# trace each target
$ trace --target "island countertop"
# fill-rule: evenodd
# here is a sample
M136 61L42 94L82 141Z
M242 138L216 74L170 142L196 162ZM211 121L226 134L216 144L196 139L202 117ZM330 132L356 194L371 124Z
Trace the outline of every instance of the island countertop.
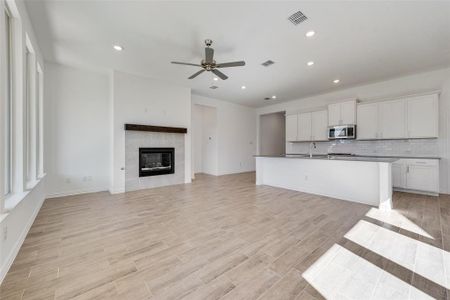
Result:
M256 156L256 185L266 185L288 189L350 201L362 203L377 207L384 210L392 209L392 163L402 158L369 157L332 155L293 155L285 155L281 156L273 155L271 156Z
M388 157L366 156L356 156L358 155L352 156L328 155L324 154L324 155L313 154L311 158L308 154L288 154L284 155L255 155L254 157L276 158L297 159L305 159L309 160L313 159L320 160L329 160L352 161L376 162L392 163L402 158L399 157Z

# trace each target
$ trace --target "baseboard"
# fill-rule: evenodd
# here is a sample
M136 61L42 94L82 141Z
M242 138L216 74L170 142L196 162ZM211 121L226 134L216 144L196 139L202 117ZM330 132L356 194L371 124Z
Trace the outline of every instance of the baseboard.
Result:
M125 193L125 188L120 188L118 189L112 188L111 187L108 191L111 193L109 194L114 194Z
M251 170L242 170L230 172L221 173L216 176L232 175L235 174L254 173L255 171L255 169Z
M51 198L55 198L69 196L83 194L91 193L108 191L108 188L104 187L93 187L95 188L87 189L83 189L68 191L67 192L53 193L47 195L46 198L50 199Z
M393 191L395 191L409 193L424 195L433 196L439 196L439 193L434 192L430 192L414 190L409 189L397 188L393 188Z
M26 237L31 227L45 200L44 196L40 201L39 205L37 205L26 225L21 233L19 238L16 242L11 252L8 257L7 257L3 266L1 267L0 272L0 286L6 276L6 275L13 263Z

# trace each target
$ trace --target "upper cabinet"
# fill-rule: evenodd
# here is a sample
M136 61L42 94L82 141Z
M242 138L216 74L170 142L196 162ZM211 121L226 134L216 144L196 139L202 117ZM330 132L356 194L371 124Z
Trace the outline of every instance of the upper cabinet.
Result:
M312 116L311 118L311 113L302 113L298 115L298 124L297 137L297 141L308 141L312 140L311 132L312 126L311 122Z
M359 104L357 108L357 138L362 140L375 139L394 139L417 138L433 138L438 137L438 98L437 94L413 97L396 100L365 104Z
M374 103L372 104L363 104L365 105L359 104L357 107L357 139L377 139L379 130L378 129L378 103Z
M405 137L406 129L406 119L405 100L402 99L400 100L381 102L379 105L379 138L386 139L394 139L401 138Z
M350 101L347 101L334 104L330 104L328 107L328 126L343 125L351 125L356 123L356 103L355 99Z
M285 133L286 137L286 141L296 141L297 139L297 130L298 126L297 123L298 119L298 115L296 114L292 114L294 115L286 115L285 125L286 127L286 131Z
M422 96L412 97L407 100L407 136L410 138L415 138L438 137L438 95L436 94Z
M328 118L328 114L326 110L321 111L311 112L311 130L312 140L317 141L323 141L328 140L327 130L328 130L327 122Z
M290 142L297 141L327 141L327 110L320 111L303 113L291 115L286 115L286 141Z

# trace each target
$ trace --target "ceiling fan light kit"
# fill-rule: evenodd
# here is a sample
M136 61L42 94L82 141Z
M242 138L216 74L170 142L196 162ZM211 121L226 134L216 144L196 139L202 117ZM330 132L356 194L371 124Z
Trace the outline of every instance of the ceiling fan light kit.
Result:
M217 63L214 59L214 50L211 46L213 42L211 39L206 39L205 42L206 47L205 48L205 58L198 64L179 62L173 61L170 63L176 64L201 67L202 69L187 78L192 79L196 77L202 73L206 71L211 72L221 79L225 81L229 77L217 69L222 68L245 66L245 61L239 61L223 63Z

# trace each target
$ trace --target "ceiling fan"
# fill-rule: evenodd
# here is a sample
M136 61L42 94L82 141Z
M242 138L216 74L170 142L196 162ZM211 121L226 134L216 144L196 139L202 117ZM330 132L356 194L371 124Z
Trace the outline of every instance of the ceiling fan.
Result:
M205 71L210 71L216 75L223 80L225 80L229 77L225 75L225 74L218 70L218 68L236 67L245 65L245 61L241 61L222 63L217 63L213 58L214 54L214 50L211 46L213 42L211 39L206 39L205 42L206 45L205 50L205 58L198 64L180 62L172 61L171 64L176 64L194 66L203 68L189 77L188 79L192 79L196 77Z

